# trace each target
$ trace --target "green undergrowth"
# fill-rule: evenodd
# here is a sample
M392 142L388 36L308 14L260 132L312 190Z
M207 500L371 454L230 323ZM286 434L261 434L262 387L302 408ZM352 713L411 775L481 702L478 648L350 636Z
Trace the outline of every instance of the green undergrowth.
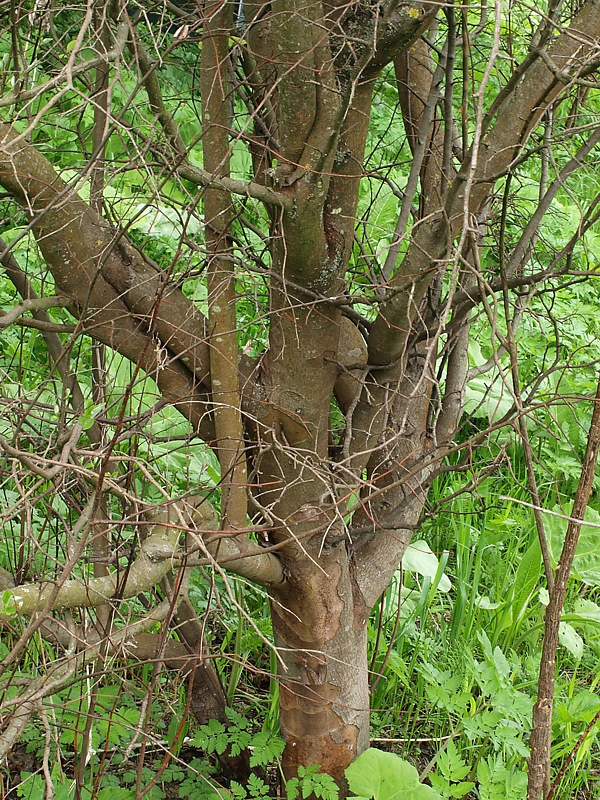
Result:
M373 736L421 766L428 779L443 797L504 798L525 798L527 785L526 764L533 705L536 696L545 607L548 601L539 542L527 494L512 477L492 477L481 483L474 492L459 493L461 482L456 476L438 480L430 499L431 517L425 520L420 533L438 556L452 587L443 592L438 582L413 572L403 576L401 604L395 583L388 588L372 621L371 640L374 678L372 726ZM555 776L567 757L572 759L557 787L556 798L597 797L600 762L598 745L599 725L589 727L600 707L598 662L600 638L600 552L597 545L598 528L583 527L560 629L553 725L552 769ZM554 567L559 557L569 506L555 500L554 515L546 518L546 531ZM585 517L594 525L600 516L591 508Z
M396 800L415 797L520 800L526 796L526 762L547 598L537 534L525 491L511 477L491 476L472 492L458 493L461 484L456 476L437 480L430 501L431 514L408 551L402 567L375 609L368 628L372 679L372 736L374 744L413 768L432 794L393 795ZM145 796L153 798L213 798L216 793L239 800L273 796L280 777L278 763L282 746L277 727L277 682L272 678L276 665L266 642L271 635L266 594L246 586L232 592L217 578L203 578L198 572L189 591L200 612L209 616L215 645L223 650L222 675L228 696L236 701L229 728L217 722L196 729L186 715L183 687L174 687L167 676L160 676L149 696L152 669L149 665L102 680L96 688L93 724L88 729L89 755L82 796L129 800L137 786L147 787L160 774ZM555 798L597 797L599 768L599 725L590 725L600 708L598 660L600 653L600 552L595 545L598 527L583 527L560 630L553 726L552 773L555 777L568 758ZM51 747L56 798L73 796L73 767L80 749L91 706L80 682L54 696L48 708L51 744L39 718L27 727L22 746L39 766L45 747ZM216 757L227 749L234 755L248 748L255 773L246 785L221 779ZM314 767L287 786L288 800L313 795L331 800L335 787ZM557 498L546 524L552 559L558 559L569 507ZM41 800L46 782L39 768L36 772L23 771L12 796ZM148 748L140 767L141 726L146 732ZM37 668L31 660L20 667L22 677ZM597 526L600 514L591 508L586 519ZM49 657L48 644L39 644L39 660ZM206 598L212 592L214 612L207 609Z

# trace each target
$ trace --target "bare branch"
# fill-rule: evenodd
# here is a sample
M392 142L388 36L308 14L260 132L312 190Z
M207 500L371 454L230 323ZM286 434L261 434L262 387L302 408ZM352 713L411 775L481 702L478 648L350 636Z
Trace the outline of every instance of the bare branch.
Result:
M6 328L18 320L19 317L30 311L40 311L50 309L48 308L68 307L72 305L68 298L47 296L40 298L31 298L27 299L7 312L0 313L0 329Z
M292 199L289 194L252 182L246 182L230 178L217 176L204 169L188 164L182 164L176 167L177 173L182 177L198 185L236 195L257 199L268 205L285 208L291 207Z

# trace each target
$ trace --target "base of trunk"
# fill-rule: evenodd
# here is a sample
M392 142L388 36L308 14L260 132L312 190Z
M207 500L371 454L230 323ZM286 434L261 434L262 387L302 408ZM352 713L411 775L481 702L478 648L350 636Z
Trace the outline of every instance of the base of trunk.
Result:
M305 650L286 648L280 652L287 670L281 677L280 694L280 718L282 735L286 743L282 761L285 779L296 776L299 766L317 765L337 781L341 781L348 765L369 746L369 686L365 630L340 631L333 639L323 644L320 651L316 649Z

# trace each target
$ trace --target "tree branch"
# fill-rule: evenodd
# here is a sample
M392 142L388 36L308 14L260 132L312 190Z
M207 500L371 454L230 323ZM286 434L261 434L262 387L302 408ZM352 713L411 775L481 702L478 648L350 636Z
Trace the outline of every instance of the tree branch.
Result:
M391 2L386 9L381 27L377 39L374 52L362 74L363 78L373 78L400 53L408 50L418 38L430 25L443 4L434 2Z
M261 201L265 204L283 208L291 208L293 201L290 195L273 189L254 182L247 182L226 177L217 176L204 169L188 164L182 164L176 167L177 173L182 177L198 185L219 190L223 192L253 198Z
M58 588L55 583L43 582L23 585L7 589L11 593L0 608L0 620L9 620L15 613L31 615L40 610L55 611L81 607L92 608L103 604L112 599L124 600L149 590L155 586L174 568L174 557L178 554L181 532L188 529L194 534L203 537L206 549L218 563L219 556L227 558L227 570L263 585L276 585L284 580L282 567L276 555L264 552L244 535L211 538L218 530L217 514L207 500L201 500L198 505L188 503L156 508L145 515L150 524L151 534L141 543L139 555L127 569L124 577L117 571L105 576L88 579L67 579ZM181 522L187 518L191 524L191 528Z
M67 579L59 588L48 610L55 611L72 608L83 607L89 608L104 604L111 599L127 599L150 589L157 585L165 574L172 568L171 557L177 553L180 534L180 528L173 524L174 517L172 509L159 508L147 516L152 525L152 532L141 544L139 557L127 568L125 583L117 572L87 580ZM55 588L54 584L35 583L16 587L10 591L11 595L8 605L14 605L17 614L31 615L46 605ZM12 614L0 609L0 619L9 619Z
M92 337L107 344L140 366L156 380L164 396L191 420L204 437L210 440L212 433L203 399L196 389L199 381L208 380L208 349L205 342L203 323L192 303L178 290L164 285L160 276L78 196L76 190L60 179L48 161L9 126L0 124L0 182L28 212L41 250L59 288L78 305L82 327ZM155 329L164 347L157 348L155 339L145 332L131 312L144 318L146 329ZM172 358L172 352L180 356L181 364Z
M0 312L0 329L4 329L17 321L20 316L30 311L43 311L50 308L67 307L72 305L68 298L56 296L47 296L40 298L29 298L24 300L19 304L7 312Z
M208 310L209 318L211 383L217 450L221 472L221 529L245 529L247 522L247 498L248 482L242 418L238 358L238 340L236 316L236 294L234 264L231 255L230 229L232 208L229 197L213 189L206 189L204 203L206 226ZM202 58L201 86L203 119L203 163L211 173L228 176L231 153L227 131L230 127L228 62L229 56L228 42L231 25L231 6L215 4L208 7Z

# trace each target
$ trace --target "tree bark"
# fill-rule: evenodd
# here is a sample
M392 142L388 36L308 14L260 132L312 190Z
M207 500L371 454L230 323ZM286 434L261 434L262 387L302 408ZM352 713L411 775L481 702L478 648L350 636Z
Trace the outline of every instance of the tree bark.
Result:
M272 611L275 640L280 660L280 717L282 733L286 743L283 759L284 774L288 778L295 776L300 765L316 764L339 781L343 778L344 770L369 744L369 686L367 660L367 618L354 610L353 581L345 543L341 543L319 558L317 564L307 559L303 568L296 567L284 591L273 594Z

